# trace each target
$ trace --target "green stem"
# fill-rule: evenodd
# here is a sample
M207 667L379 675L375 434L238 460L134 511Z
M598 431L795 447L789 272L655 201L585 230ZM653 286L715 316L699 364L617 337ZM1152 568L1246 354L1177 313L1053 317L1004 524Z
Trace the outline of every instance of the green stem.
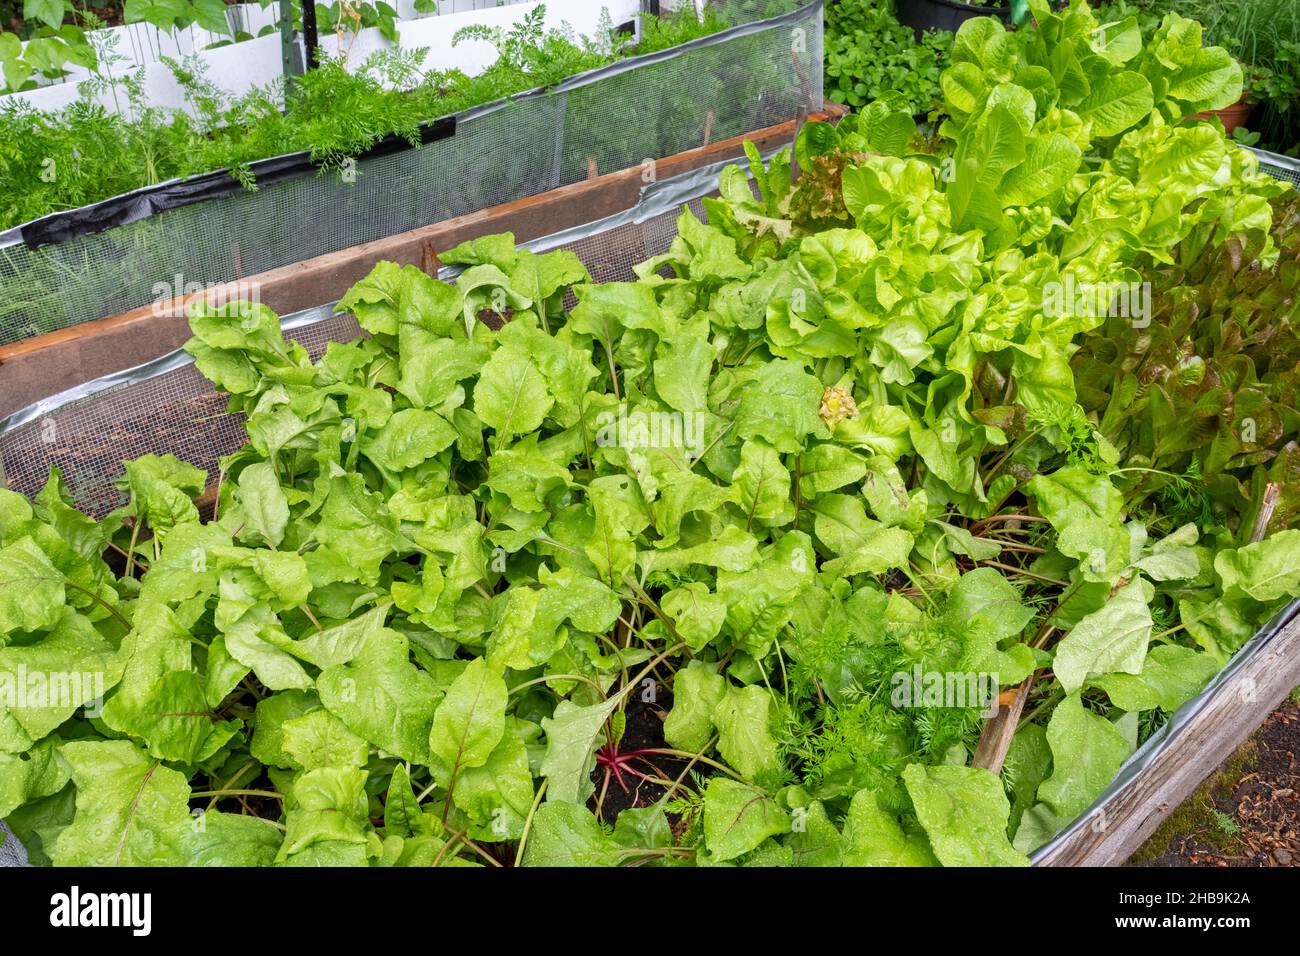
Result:
M224 793L226 788L237 781L245 772L257 766L256 762L251 760L246 762L229 778L222 783L220 788L215 791L217 793ZM208 806L209 811L214 808L220 797L212 797Z
M128 547L127 558L124 577L128 578L132 577L135 559L135 553L142 521L138 518L133 522L132 531Z
M525 822L517 849L514 866L518 867L522 865L526 843L530 833L532 824L546 790L549 782L549 778L543 781L536 794Z
M685 641L677 631L673 620L666 615L655 601L631 577L624 575L624 582L629 586L640 601L664 624L666 629L674 640L684 645Z
M715 733L697 753L693 754L688 762L671 786L667 789L663 799L668 800L677 790L681 788L682 782L694 765L704 759L704 755L714 744L719 736Z
M604 695L604 688L597 682L586 675L566 673L564 674L549 674L526 681L510 688L508 693L511 695L530 686L557 680L577 680L592 686L599 694Z
M86 595L116 618L128 631L132 629L133 625L120 611L109 604L99 595L72 581L64 578L64 584Z
M1068 586L1070 582L1057 579L1042 575L1020 568L990 560L980 561L981 564L998 568L1010 572L1059 586L1064 587Z
M644 748L638 752L643 753L652 753L675 757L705 764L714 768L740 782L748 783L743 777L730 767L699 754L670 748Z
M215 798L244 796L251 797L263 797L283 801L283 794L273 791L250 789L229 789L225 790L194 791L190 794L191 798Z
M620 699L631 693L640 683L643 678L652 671L656 665L686 647L685 643L681 642L672 646L648 662L644 668L637 674L627 686L622 689L614 699Z
M611 383L616 401L621 402L621 397L619 385L617 368L609 339L606 336L602 341L608 360L610 367L610 373Z

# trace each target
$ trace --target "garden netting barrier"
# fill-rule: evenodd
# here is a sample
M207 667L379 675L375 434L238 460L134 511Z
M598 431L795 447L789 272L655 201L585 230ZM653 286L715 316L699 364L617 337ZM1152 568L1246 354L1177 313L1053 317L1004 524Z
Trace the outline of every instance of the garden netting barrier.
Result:
M543 88L427 123L418 149L400 140L385 142L342 169L321 170L303 153L252 163L258 190L246 190L226 170L165 183L18 226L0 234L0 345L150 305L191 288L237 281L269 270L578 182L597 172L610 172L794 119L822 107L822 0L729 0L718 7L730 27L716 34L659 52L630 58Z
M1261 171L1265 172L1282 181L1287 182L1300 190L1300 160L1258 149L1247 147L1258 158Z
M242 417L226 414L226 399L199 373L188 353L176 350L149 363L67 389L0 421L0 485L31 496L40 491L53 467L59 468L78 507L101 518L125 500L114 484L122 472L122 462L148 454L172 454L207 471L213 481L218 475L220 458L237 450L246 440ZM595 282L632 281L636 264L666 251L677 233L676 222L682 206L688 204L699 217L706 217L700 199L715 191L722 169L731 159L647 186L638 205L608 218L522 244L533 251L568 249L585 263ZM335 313L332 302L283 317L284 333L319 359L330 342L350 342L363 333L351 315ZM439 274L450 279L457 270L449 268Z

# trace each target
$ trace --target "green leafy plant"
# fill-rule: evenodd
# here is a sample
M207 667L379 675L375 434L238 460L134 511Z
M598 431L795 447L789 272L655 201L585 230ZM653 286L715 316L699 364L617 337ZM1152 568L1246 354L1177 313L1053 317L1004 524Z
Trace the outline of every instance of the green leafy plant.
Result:
M93 12L80 10L67 0L26 0L21 8L25 26L18 32L0 32L0 76L9 92L28 86L33 76L55 79L67 73L66 66L73 65L93 69L97 63L95 53L83 30L83 24L88 27L98 26L100 21ZM70 14L74 19L73 23L63 23Z
M826 16L825 65L829 98L857 109L888 94L915 114L928 113L940 100L939 77L946 65L953 35L942 31L928 31L918 43L911 29L900 24L886 4L873 0L844 0L828 7Z
M1204 25L1207 41L1223 47L1241 62L1247 78L1246 92L1258 105L1250 121L1267 148L1295 155L1300 148L1296 133L1300 111L1300 8L1287 0L1242 0L1229 4L1208 0L1129 0L1126 4L1109 9L1106 16L1134 13L1138 15L1144 33L1150 34L1167 13L1195 20Z
M1031 3L1038 29L1009 34L993 19L963 25L943 84L951 116L938 143L918 139L911 115L879 101L838 127L809 122L790 154L725 170L705 223L687 208L667 251L637 266L635 282L595 283L573 253L518 250L512 236L483 236L441 255L461 271L453 283L382 262L338 303L367 334L312 358L260 304L198 305L187 350L244 421L249 440L210 476L165 454L125 464L122 506L98 523L74 510L58 473L34 499L0 491L0 600L0 732L0 811L37 861L66 865L1013 865L1090 807L1142 739L1200 690L1262 623L1300 592L1300 532L1290 503L1261 518L1216 490L1227 480L1252 487L1294 456L1295 198L1211 125L1174 125L1185 64L1220 62L1187 49L1152 67L1141 48L1116 50L1081 0L1059 13ZM1150 271L1167 331L1130 336L1109 313L1055 299L1058 284L1126 282ZM975 758L986 716L1000 694L1025 694L1024 715L998 774ZM1187 406L1221 429L1228 405L1260 416L1258 434L1187 442ZM96 674L53 697L16 696L17 674ZM1197 100L1234 93L1216 80ZM1127 373L1149 387L1127 396ZM1192 484L1215 490L1200 508ZM1178 413L1154 411L1164 393Z
M1294 194L1270 208L1271 234L1281 254L1277 266L1264 269L1255 258L1260 237L1248 244L1232 238L1219 247L1212 243L1178 261L1141 270L1152 277L1152 299L1158 304L1149 327L1137 328L1123 319L1108 319L1104 336L1084 346L1071 360L1083 405L1098 418L1101 432L1135 464L1150 471L1135 471L1125 481L1136 498L1147 499L1156 487L1187 496L1178 477L1193 468L1198 500L1205 500L1217 523L1243 543L1249 540L1268 493L1271 502L1265 525L1278 531L1296 523L1300 499L1297 481L1297 360L1297 262L1300 255L1300 210Z

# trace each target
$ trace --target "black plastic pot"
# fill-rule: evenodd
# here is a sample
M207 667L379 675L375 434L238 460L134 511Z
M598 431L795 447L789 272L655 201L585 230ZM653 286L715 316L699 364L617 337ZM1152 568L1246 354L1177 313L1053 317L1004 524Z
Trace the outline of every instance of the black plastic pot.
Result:
M936 29L954 32L967 20L981 16L996 16L1006 22L1010 20L1010 7L987 7L950 0L896 0L897 16L900 22L913 28L918 40L926 29Z

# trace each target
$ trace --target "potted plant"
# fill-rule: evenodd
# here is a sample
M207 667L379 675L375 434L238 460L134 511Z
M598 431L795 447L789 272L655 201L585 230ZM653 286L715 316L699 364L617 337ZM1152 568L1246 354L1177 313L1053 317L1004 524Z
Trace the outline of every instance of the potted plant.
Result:
M982 16L996 16L1007 22L1011 20L1012 0L985 0L989 5L980 5L952 0L897 0L897 16L900 22L913 28L918 38L927 30L943 30L955 32L966 20Z
M1220 117L1226 129L1238 128L1248 115L1253 128L1262 134L1262 143L1270 150L1283 153L1300 152L1300 124L1296 119L1300 106L1300 4L1293 0L1235 0L1231 4L1219 0L1179 0L1176 11L1203 24L1205 42L1224 47L1241 63L1246 87L1244 101L1228 107Z
M1244 79L1242 96L1234 103L1221 109L1194 114L1194 118L1206 120L1217 117L1223 125L1225 134L1231 137L1239 127L1244 127L1258 103L1269 98L1272 90L1273 72L1265 67L1248 67L1243 63L1243 73Z

